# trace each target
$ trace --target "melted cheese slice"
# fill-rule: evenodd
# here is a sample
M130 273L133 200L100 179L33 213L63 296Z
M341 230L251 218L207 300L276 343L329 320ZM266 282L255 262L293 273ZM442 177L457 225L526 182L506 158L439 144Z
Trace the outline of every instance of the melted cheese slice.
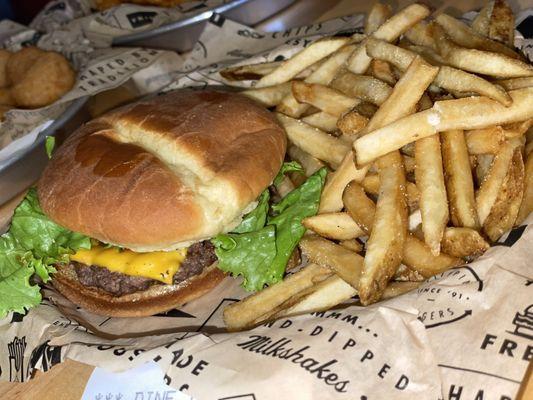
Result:
M180 267L182 262L186 258L187 249L165 252L161 251L144 253L137 253L130 250L121 250L115 247L107 248L100 246L94 246L89 250L80 250L75 254L70 256L70 259L87 265L94 265L106 268L113 272L117 272L132 276L138 276L157 280L172 285L173 277Z

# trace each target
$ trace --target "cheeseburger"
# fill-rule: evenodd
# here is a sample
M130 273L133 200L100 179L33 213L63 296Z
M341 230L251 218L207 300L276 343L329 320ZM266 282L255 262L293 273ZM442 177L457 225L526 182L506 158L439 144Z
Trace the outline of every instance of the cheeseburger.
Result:
M181 305L209 291L225 277L224 272L217 268L217 257L211 239L218 234L231 231L240 224L243 215L253 209L259 196L273 181L283 163L286 146L285 134L272 113L242 95L211 91L182 91L173 92L123 107L89 122L77 130L54 153L37 186L37 210L66 232L54 240L69 249L54 266L55 272L51 274L54 287L71 301L95 313L112 316L143 316L163 312ZM17 236L16 225L22 223L16 210L10 234Z

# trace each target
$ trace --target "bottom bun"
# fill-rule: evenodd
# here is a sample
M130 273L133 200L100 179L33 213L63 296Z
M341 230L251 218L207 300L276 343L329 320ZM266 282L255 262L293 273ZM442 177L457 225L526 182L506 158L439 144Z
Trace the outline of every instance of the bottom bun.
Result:
M145 290L119 296L114 296L98 288L84 286L79 281L72 265L61 266L53 276L52 284L61 294L74 303L96 314L114 317L137 317L148 316L164 312L181 306L190 301L200 297L218 285L225 277L225 273L218 269L215 262L204 270L202 274L194 276L176 285L156 284Z

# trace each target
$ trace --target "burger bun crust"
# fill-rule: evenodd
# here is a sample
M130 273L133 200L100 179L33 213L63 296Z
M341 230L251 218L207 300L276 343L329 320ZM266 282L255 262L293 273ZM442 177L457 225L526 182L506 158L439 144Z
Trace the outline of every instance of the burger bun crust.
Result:
M283 162L286 146L286 135L271 112L244 96L233 93L185 90L173 92L131 104L113 111L87 123L75 132L57 149L38 183L38 197L44 213L60 225L104 242L141 252L177 249L231 230L240 223L242 216L265 188L273 181Z

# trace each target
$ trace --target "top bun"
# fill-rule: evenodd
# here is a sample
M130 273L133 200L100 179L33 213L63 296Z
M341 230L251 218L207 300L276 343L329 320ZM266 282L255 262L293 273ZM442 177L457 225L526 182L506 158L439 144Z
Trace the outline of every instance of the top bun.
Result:
M38 184L38 196L44 213L62 226L105 242L139 251L171 250L234 229L249 206L272 181L281 167L286 150L286 135L270 112L242 95L211 91L180 91L137 102L113 111L87 123L72 134L54 154Z

